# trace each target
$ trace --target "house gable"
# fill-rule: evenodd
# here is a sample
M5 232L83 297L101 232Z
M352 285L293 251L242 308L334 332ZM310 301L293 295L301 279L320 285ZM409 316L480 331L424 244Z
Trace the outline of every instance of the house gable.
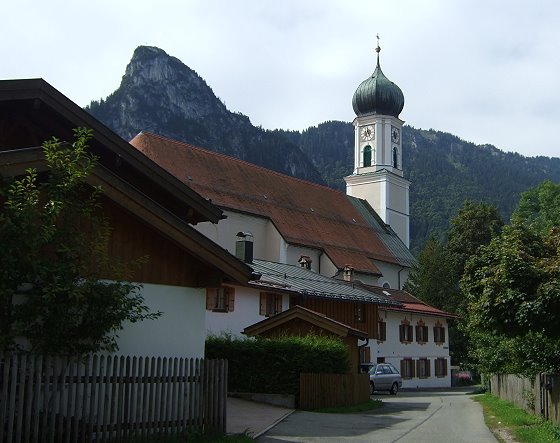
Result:
M102 186L104 209L116 225L112 248L126 259L135 259L148 255L152 257L151 262L141 268L135 277L144 282L175 284L197 287L205 286L208 281L214 283L225 280L245 282L251 278L252 269L237 259L187 224L203 221L219 221L223 212L159 167L44 81L38 79L26 80L0 81L0 174L6 177L22 175L27 167L34 167L40 172L47 168L40 143L53 137L73 139L73 128L84 124L92 129L94 136L90 143L92 153L98 157L98 164L88 179L89 185ZM172 263L174 259L187 261Z

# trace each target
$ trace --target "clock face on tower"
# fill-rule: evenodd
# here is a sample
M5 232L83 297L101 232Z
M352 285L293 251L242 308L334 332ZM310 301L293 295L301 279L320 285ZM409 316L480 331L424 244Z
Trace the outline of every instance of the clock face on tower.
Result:
M374 127L370 125L367 126L363 127L361 130L361 136L363 140L367 140L368 141L374 138Z
M393 127L391 132L391 136L392 140L394 143L398 143L400 139L400 132L398 128Z

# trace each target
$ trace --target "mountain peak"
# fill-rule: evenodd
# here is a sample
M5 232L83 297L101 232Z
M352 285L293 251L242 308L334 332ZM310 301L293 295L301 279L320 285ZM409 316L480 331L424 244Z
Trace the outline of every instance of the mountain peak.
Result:
M296 177L324 184L320 174L300 148L282 136L253 126L247 116L230 112L216 96L206 82L193 70L179 60L156 47L148 46L138 46L127 66L119 88L105 100L92 103L85 109L128 141L143 130L226 154Z

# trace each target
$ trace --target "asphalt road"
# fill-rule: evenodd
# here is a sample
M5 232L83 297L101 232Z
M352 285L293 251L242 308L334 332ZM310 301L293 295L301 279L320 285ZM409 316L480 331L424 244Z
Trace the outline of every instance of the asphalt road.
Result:
M470 398L464 390L419 392L401 392L396 396L380 394L373 397L383 399L383 408L364 413L342 414L332 414L297 411L256 440L262 443L299 442L353 442L387 442L410 443L414 442L447 443L456 442L475 443L498 442L484 423L481 406Z

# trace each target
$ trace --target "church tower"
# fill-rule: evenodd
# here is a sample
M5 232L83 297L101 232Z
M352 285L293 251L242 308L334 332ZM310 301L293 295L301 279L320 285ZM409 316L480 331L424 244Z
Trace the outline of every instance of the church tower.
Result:
M356 117L353 122L355 137L354 160L354 170L350 176L345 177L347 193L349 195L367 200L383 221L393 229L408 248L410 239L409 222L409 188L410 182L403 177L402 150L402 127L405 122L398 118L404 106L404 96L400 88L384 75L380 67L379 54L381 49L378 42L376 49L377 55L377 64L373 74L359 85L353 96L352 104Z

